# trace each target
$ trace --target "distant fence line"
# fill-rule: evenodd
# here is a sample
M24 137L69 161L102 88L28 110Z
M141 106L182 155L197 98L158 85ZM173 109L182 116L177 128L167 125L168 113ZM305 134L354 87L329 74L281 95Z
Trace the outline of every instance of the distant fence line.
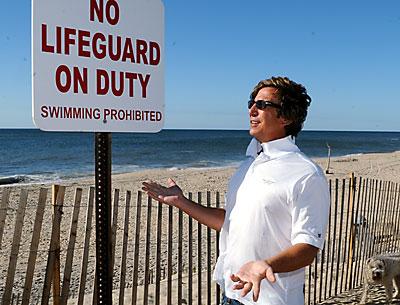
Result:
M0 304L94 304L96 299L95 282L95 252L94 187L87 190L61 187L53 187L52 197L46 187L36 191L29 191L23 188L18 192L11 188L0 188ZM203 305L220 304L220 289L212 280L212 273L218 254L219 234L194 220L176 209L156 202L145 196L140 191L134 194L129 190L123 193L115 188L112 204L112 239L114 304L192 304ZM397 183L372 179L352 178L329 180L331 207L325 246L310 266L306 268L305 304L316 304L350 289L360 286L362 279L362 265L366 258L377 253L396 252L400 250L400 189ZM224 207L224 196L218 192L199 192L186 194L200 204L215 207Z

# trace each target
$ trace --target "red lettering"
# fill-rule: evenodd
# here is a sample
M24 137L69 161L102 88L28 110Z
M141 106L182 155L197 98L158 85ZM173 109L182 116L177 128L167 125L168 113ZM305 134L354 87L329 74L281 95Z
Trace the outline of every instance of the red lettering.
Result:
M54 53L54 46L48 45L47 40L47 26L46 24L42 24L41 26L42 32L42 50L43 52Z
M90 41L88 40L83 39L86 38L90 38L90 31L78 30L78 56L86 57L90 57L90 53L88 50L84 50L84 47L86 47L90 46Z
M132 120L133 119L132 114L133 111L131 110L127 111L126 112L126 120Z
M114 61L118 61L120 59L121 55L121 37L119 36L116 37L116 51L114 54L114 47L113 36L111 35L108 36L109 50L109 55L110 59Z
M47 106L42 106L41 109L41 117L46 118L48 117L48 111Z
M109 89L109 78L106 70L98 69L96 71L97 94L100 95L104 95L108 93ZM104 86L102 86L102 80L104 80Z
M57 54L61 54L62 52L62 39L61 41L62 33L61 35L62 28L59 26L57 26L56 29L56 50Z
M60 92L64 93L68 92L71 86L71 73L69 69L66 65L60 65L56 70L55 79L57 88ZM63 84L61 79L64 74L65 80L65 84Z
M69 55L70 53L70 45L75 45L75 39L74 39L69 36L74 35L76 35L76 29L70 28L65 28L64 33L65 37L64 38L64 44L65 42L64 49L64 54Z
M111 119L113 120L117 120L117 110L115 109L111 109Z
M126 72L125 75L129 82L129 96L132 97L134 96L134 79L137 79L137 73Z
M160 47L158 44L158 43L150 41L149 48L150 46L150 65L158 65L160 61L161 52Z
M108 116L110 115L110 109L106 108L105 110L104 108L104 121L106 121Z
M72 107L62 107L64 108L63 115L64 118L72 118Z
M147 49L147 45L146 41L138 39L136 41L136 42L137 63L141 63L141 57L142 59L144 64L148 64L147 56L146 55Z
M100 117L100 109L96 108L95 108L93 112L93 116L95 119L99 119Z
M80 108L73 107L73 117L74 119L78 119L82 118L82 108L78 107Z
M94 56L98 59L104 59L106 56L106 47L104 44L98 43L98 40L101 40L103 43L106 39L105 36L101 33L95 33L93 37L92 48ZM100 53L99 51L100 49Z
M132 63L135 63L134 55L133 51L133 47L132 43L131 38L127 37L125 43L124 48L121 60L125 62L128 58Z
M124 90L124 72L119 72L119 87L117 90L117 80L116 71L111 71L111 82L112 92L114 95L115 96L120 96L123 94Z
M53 117L58 118L60 113L60 108L62 107L49 107L50 109L49 108L50 112L50 117L53 118Z
M107 22L111 25L116 25L119 21L120 13L118 4L116 0L108 0L105 7L106 9L106 16ZM99 3L95 0L90 0L90 21L94 21L95 14L97 16L97 20L101 23L103 23L104 19L104 4L103 0L100 0ZM113 16L112 13L112 8L113 10Z
M142 97L145 98L147 97L147 86L149 82L150 78L150 74L146 74L145 78L143 80L143 75L141 74L139 74L139 79L142 89Z
M117 1L113 0L108 0L106 4L106 18L109 24L112 25L116 25L119 21L119 15L120 17L119 11L119 7ZM112 6L114 9L114 15L115 16L111 17L111 10Z
M90 0L90 20L93 21L94 21L94 15L96 15L99 22L102 23L103 23L103 16L104 18L103 9L103 0L100 0L100 4L98 4L96 0Z
M81 73L78 67L74 67L73 71L74 79L74 93L78 93L78 87L80 87L82 92L85 94L89 93L88 92L88 77L87 68L83 67L83 76Z
M150 111L150 121L155 121L155 112L154 111Z
M125 111L121 109L121 110L118 111L118 119L120 120L124 120L125 118Z

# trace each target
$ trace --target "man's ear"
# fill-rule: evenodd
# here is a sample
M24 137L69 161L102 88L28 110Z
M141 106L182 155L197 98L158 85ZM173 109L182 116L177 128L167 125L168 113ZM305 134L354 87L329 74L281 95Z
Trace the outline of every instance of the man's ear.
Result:
M290 125L293 121L289 119L285 118L281 116L280 115L280 120L283 126L285 126Z

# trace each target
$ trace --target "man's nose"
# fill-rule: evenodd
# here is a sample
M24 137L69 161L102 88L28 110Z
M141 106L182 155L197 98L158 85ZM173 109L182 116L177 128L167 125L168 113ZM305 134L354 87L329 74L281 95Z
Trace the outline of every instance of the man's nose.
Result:
M258 109L254 103L249 110L250 117L251 116L257 115L258 111Z

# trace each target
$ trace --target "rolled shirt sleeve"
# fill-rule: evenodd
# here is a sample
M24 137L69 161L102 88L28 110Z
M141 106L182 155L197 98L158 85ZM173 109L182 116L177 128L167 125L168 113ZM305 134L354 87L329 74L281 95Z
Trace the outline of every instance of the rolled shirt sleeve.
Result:
M328 185L325 176L318 172L301 179L295 186L291 212L292 220L292 225L291 240L292 244L306 243L321 249L323 248L325 235L328 221L329 214L330 198Z

